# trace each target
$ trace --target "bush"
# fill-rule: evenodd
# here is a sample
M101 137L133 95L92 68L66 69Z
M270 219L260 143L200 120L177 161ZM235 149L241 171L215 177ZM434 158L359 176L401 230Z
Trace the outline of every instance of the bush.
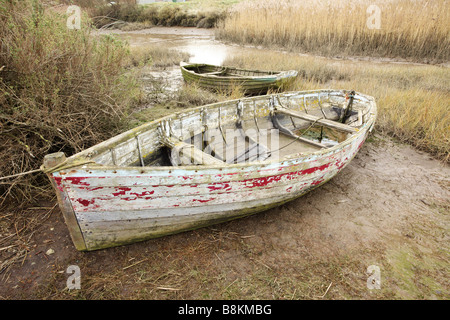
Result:
M114 22L121 21L133 23L134 22L146 22L154 25L167 26L179 26L190 27L211 28L216 26L217 22L225 18L225 13L210 12L206 13L199 12L197 13L191 13L176 6L168 5L159 8L155 6L149 6L145 7L133 4L125 3L118 3L113 5L101 5L87 9L89 12L95 26L99 28L114 24Z
M95 38L90 33L90 28L83 23L81 30L69 30L66 26L67 16L57 14L37 1L27 0L26 1L0 2L0 36L1 40L0 57L0 176L11 175L37 168L41 165L45 154L62 151L69 155L91 146L120 132L124 128L123 116L140 97L140 88L132 77L126 74L123 64L129 53L128 46L109 35ZM42 187L48 185L46 177L41 173L17 178L13 180L0 181L0 194L3 198L0 205L7 199L14 198L18 201L31 200L35 191L42 191Z

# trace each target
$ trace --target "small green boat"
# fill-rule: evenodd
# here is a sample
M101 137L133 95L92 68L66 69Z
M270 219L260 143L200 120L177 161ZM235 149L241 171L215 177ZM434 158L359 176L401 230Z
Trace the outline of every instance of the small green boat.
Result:
M180 62L180 66L183 78L188 83L194 83L203 88L215 91L231 92L235 87L241 87L246 94L264 94L270 89L274 89L281 88L292 80L297 76L298 72L294 70L284 71L271 71L249 70L232 67L220 66L205 64Z

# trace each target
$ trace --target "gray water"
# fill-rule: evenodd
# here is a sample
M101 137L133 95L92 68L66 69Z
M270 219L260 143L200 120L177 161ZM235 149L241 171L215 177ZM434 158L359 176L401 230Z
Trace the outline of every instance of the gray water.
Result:
M106 30L99 32L105 34L116 34L121 38L128 41L131 47L137 46L142 47L159 45L163 45L168 48L173 48L189 54L190 58L188 62L197 63L204 63L218 65L222 65L224 61L227 57L239 52L243 52L246 50L252 50L252 48L246 48L235 45L228 45L216 40L215 41L214 30L210 29L175 27L155 27L147 29L134 31Z

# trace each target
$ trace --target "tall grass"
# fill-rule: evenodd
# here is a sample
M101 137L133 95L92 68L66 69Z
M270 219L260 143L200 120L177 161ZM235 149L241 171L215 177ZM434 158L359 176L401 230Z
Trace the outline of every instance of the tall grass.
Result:
M236 42L272 46L280 46L291 49L330 55L368 55L396 57L433 62L448 61L450 56L450 41L448 24L450 20L450 2L443 0L419 0L415 1L403 0L361 0L355 1L339 0L334 2L309 0L302 1L282 0L253 1L249 0L236 5L221 25L217 33L218 38ZM380 23L378 26L374 17L373 5L380 9Z
M45 154L58 151L63 151L70 155L112 136L116 132L121 131L124 126L123 117L128 113L131 106L141 98L140 88L135 79L127 74L123 66L130 51L125 44L110 36L91 36L89 26L83 24L80 30L69 30L66 25L67 16L58 14L37 0L13 1L0 0L0 9L0 177L11 175L30 170L39 168ZM24 200L31 201L36 191L43 191L42 187L47 185L47 180L43 174L38 174L0 181L0 205L7 199L16 199L19 205ZM82 22L87 21L86 17L82 17Z
M378 117L376 125L377 130L391 135L420 149L431 153L445 162L450 162L450 73L446 67L427 65L408 65L380 63L373 63L361 61L337 61L319 57L302 56L291 53L284 53L255 51L251 53L238 55L223 62L227 65L232 65L244 68L261 68L269 70L287 70L294 69L299 71L299 78L286 90L304 90L330 88L353 90L374 96L378 106Z
M151 45L147 46L130 46L130 53L129 57L125 61L125 66L130 67L141 67L145 65L151 65L152 68L162 68L175 66L179 66L180 61L188 61L190 56L189 54L163 45Z

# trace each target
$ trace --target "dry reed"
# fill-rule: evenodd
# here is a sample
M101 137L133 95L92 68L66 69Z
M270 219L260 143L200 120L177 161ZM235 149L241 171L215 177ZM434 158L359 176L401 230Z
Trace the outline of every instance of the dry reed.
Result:
M432 62L448 61L450 56L450 42L448 24L450 20L450 2L442 0L431 1L425 0L412 1L402 0L394 0L374 1L370 0L348 1L344 0L332 2L318 1L270 0L266 1L246 1L236 5L217 31L217 35L220 39L243 43L282 47L334 56L343 54L351 56L366 55L395 57Z

